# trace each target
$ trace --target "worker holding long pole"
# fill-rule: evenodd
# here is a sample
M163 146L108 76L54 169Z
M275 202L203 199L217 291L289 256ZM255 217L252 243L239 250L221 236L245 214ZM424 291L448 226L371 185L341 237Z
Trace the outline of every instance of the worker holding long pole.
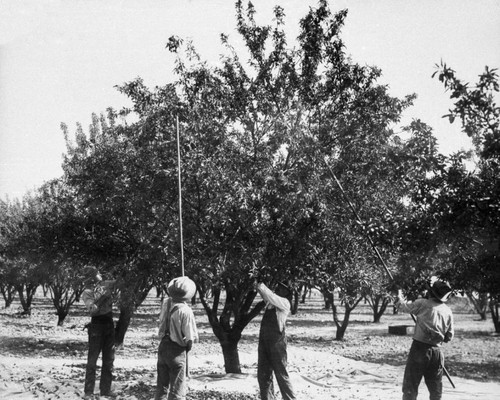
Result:
M432 348L438 348L444 342L448 342L453 336L453 320L450 309L445 305L435 308L426 303L428 307L420 309L418 306L409 306L403 302L401 294L399 297L402 310L410 313L416 325L414 340L418 342L422 340L421 330L431 330L435 332L439 332L440 340L435 337L423 341ZM444 365L444 359L442 353L437 351L432 352L434 362L426 364L426 368L419 366L415 373L410 372L416 368L414 360L416 350L410 350L410 353L405 374L405 378L403 386L404 395L403 400L415 399L418 392L418 384L424 375L427 384L428 379L431 381L429 391L432 389L431 400L437 400L441 399L442 387L442 374L445 374L453 388L456 388L449 374ZM325 165L330 175L336 183L354 215L358 223L363 226L362 220L350 200L340 182L330 167L325 159L323 159ZM394 278L368 232L364 229L364 233L376 255L390 279L394 283ZM436 289L431 287L430 293L432 299L437 300L437 303L444 303L451 292L451 287L444 297L435 295ZM446 324L440 324L439 317L446 321ZM432 317L428 315L435 311L437 312ZM439 361L439 365L435 363Z
M188 303L196 293L196 285L191 279L185 276L182 225L182 203L179 123L177 117L177 154L178 176L179 216L179 223L181 255L181 276L170 281L167 288L168 297L164 301L161 309L158 335L160 342L158 350L157 373L157 384L155 396L155 400L159 400L168 392L168 400L184 400L186 396L188 369L188 354L192 347L194 341L198 340L198 334L194 314Z
M431 400L441 400L443 388L442 381L442 376L445 370L444 365L444 357L441 349L441 345L450 341L454 334L454 328L452 311L445 303L452 292L451 288L447 282L436 279L429 284L428 298L417 299L413 302L406 302L400 289L398 293L398 298L396 304L399 310L416 316L416 324L411 347L408 356L403 381L403 400L413 400L417 399L419 385L423 376L429 392Z

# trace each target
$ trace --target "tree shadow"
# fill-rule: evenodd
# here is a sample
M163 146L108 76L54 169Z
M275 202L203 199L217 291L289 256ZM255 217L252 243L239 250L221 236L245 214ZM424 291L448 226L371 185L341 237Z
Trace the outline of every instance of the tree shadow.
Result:
M68 357L68 355L77 356L87 351L87 341L63 340L52 340L44 338L18 337L0 336L0 341L2 350L2 354L7 355L27 357L33 357L37 355L48 357Z

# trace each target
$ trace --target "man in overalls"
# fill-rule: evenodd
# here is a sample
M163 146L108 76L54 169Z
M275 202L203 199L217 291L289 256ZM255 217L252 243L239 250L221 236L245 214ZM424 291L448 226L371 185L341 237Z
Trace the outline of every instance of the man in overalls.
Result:
M287 370L287 344L285 328L286 320L291 308L291 304L289 298L292 292L284 285L279 283L275 294L262 283L257 283L255 288L266 303L266 308L261 323L259 338L258 353L258 363L257 376L262 400L274 400L273 373L274 372L283 400L296 400Z
M191 349L194 341L199 339L193 311L187 303L196 293L196 285L189 277L182 276L172 280L167 287L168 298L163 303L160 315L159 334L160 343L158 350L157 373L157 383L155 400L161 400L167 391L169 400L184 400L186 396L186 376L187 354Z

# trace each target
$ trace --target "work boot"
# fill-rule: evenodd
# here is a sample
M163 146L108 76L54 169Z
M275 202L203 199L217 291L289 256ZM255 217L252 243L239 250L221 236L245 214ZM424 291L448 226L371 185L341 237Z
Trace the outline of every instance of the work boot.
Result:
M111 391L106 394L101 394L100 398L103 399L101 398L108 399L114 399L118 397L117 393Z

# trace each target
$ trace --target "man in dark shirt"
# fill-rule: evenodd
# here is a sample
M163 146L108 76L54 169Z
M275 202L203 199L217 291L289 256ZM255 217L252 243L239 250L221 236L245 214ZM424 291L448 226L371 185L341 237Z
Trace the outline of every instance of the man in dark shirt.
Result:
M88 341L89 345L84 388L85 399L93 399L96 375L96 366L99 355L102 350L102 365L100 381L100 395L113 397L115 395L111 392L112 374L115 354L114 331L114 326L112 310L112 293L114 289L115 281L103 281L97 269L89 266L86 271L86 288L82 294L82 299L91 317L91 321L88 325Z

